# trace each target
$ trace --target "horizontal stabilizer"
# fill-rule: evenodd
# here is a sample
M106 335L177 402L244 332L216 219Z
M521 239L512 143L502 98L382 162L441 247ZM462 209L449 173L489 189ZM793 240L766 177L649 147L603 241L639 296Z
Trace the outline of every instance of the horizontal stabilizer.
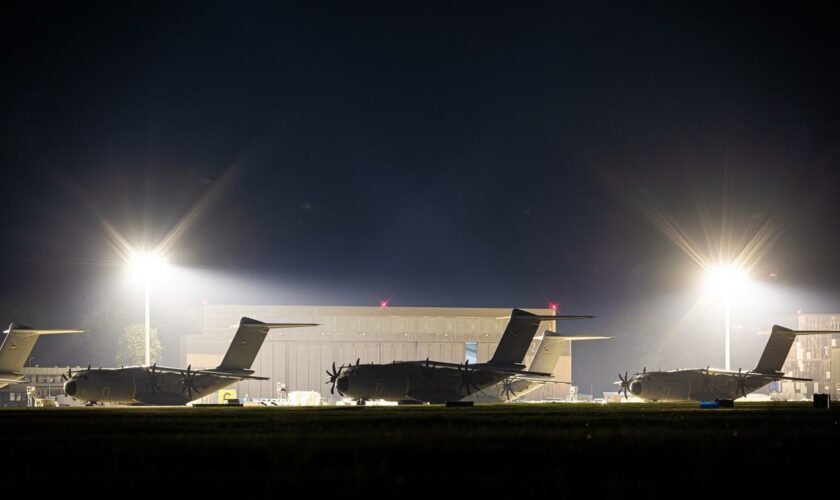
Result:
M248 317L242 317L230 346L222 362L215 370L223 373L238 374L249 371L266 336L271 329L284 328L293 328L319 326L319 324L309 323L264 323Z
M0 345L0 373L18 373L22 368L29 356L38 339L42 335L46 335L72 333L81 333L85 330L75 329L38 329L17 323L12 322L4 332L6 335L3 339Z
M592 319L596 317L592 315L530 315L526 316L522 315L515 315L511 316L501 316L496 319L507 319L519 321L527 321L531 322L565 320L575 320Z
M558 335L560 336L554 337L566 341L589 340L600 340L611 339L615 337L601 336L566 336Z
M831 334L840 333L840 331L816 331L810 330L796 331L778 325L774 325L764 351L756 367L753 371L760 373L779 373L781 370L796 336L805 335L810 335Z
M320 326L320 324L312 323L254 323L252 324L231 325L230 328L256 328L260 329L264 328L273 329L296 328Z
M507 325L494 354L488 364L512 368L522 363L534 337L539 329L541 321L549 321L569 319L588 319L593 316L568 316L538 315L519 309L513 309Z
M611 339L615 337L603 336L578 336L562 335L555 332L550 331L546 331L544 334L545 337L558 339L559 340L569 341L582 340L598 340Z
M43 335L60 334L83 333L87 330L77 329L35 329L19 325L18 326L12 327L2 332L8 334L12 332L22 335Z
M758 333L758 335L765 336L769 336L773 333L777 333L781 334L797 336L802 335L811 335L834 334L840 334L840 330L794 330L779 326L780 325L774 325L772 332L763 331Z
M0 378L0 383L13 384L15 384L21 382L21 380L19 379L4 379Z

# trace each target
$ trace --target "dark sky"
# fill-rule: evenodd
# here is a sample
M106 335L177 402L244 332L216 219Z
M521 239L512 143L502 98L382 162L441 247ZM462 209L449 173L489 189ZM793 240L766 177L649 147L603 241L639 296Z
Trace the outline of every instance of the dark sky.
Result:
M831 310L840 284L836 214L840 213L838 161L838 18L819 3L803 7L788 2L671 4L604 3L532 5L453 2L326 3L104 2L13 2L0 17L2 118L0 204L4 241L0 248L0 298L23 301L46 321L79 320L100 298L115 260L99 221L106 220L135 241L160 239L206 192L211 194L172 255L178 265L288 285L282 295L210 287L184 301L244 302L371 305L388 296L395 305L538 307L556 299L564 312L598 314L601 330L620 331L630 345L645 343L631 318L645 314L639 305L684 293L691 261L644 216L638 205L657 205L691 232L698 228L698 212L718 217L724 199L730 221L739 228L768 220L782 229L758 269L777 271L791 289L810 292L789 302L815 310ZM767 312L767 318L793 313L787 309ZM633 351L620 360L633 366Z

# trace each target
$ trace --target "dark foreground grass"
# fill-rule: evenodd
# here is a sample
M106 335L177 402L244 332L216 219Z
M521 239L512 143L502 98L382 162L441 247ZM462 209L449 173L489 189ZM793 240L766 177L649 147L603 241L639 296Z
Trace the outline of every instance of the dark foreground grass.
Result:
M457 492L561 494L572 489L601 497L639 493L684 495L726 489L774 492L808 487L821 478L832 478L838 465L830 459L840 447L840 410L815 410L808 404L741 404L733 410L700 410L694 405L493 405L470 408L411 407L234 408L146 408L0 409L0 428L8 465L0 475L30 481L59 480L61 484L131 490L155 485L151 491L166 492L171 484L208 491L332 492L347 496L404 492Z

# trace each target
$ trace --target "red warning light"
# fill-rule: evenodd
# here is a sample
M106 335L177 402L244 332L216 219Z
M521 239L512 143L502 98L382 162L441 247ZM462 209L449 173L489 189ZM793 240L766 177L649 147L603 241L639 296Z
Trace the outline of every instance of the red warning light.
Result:
M554 311L557 311L558 309L558 303L552 302L549 303L549 308Z
M382 299L384 300L380 300L379 304L381 308L385 308L389 307L389 299Z
M777 274L776 272L773 272L769 273L769 276L774 279L776 279L778 275Z

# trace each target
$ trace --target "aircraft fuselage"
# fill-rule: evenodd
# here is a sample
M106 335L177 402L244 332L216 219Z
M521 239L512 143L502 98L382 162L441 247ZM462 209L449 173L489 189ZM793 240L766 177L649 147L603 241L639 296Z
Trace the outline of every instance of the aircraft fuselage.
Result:
M64 385L66 395L80 401L95 403L147 404L152 405L183 405L223 388L237 381L230 378L225 378L199 371L191 372L191 388L185 381L184 373L168 371L151 372L151 367L137 367L91 369L75 373Z
M344 368L341 375L336 379L336 389L342 395L356 399L367 400L411 401L437 403L459 400L495 384L504 379L508 375L481 369L481 365L461 367L455 366L442 366L438 364L428 364L422 361L414 362L399 362L383 365L357 365Z
M698 401L735 400L760 388L775 380L772 376L759 374L731 372L702 369L687 369L664 372L654 372L638 373L629 379L629 393L641 399L652 401L684 401L689 400Z

